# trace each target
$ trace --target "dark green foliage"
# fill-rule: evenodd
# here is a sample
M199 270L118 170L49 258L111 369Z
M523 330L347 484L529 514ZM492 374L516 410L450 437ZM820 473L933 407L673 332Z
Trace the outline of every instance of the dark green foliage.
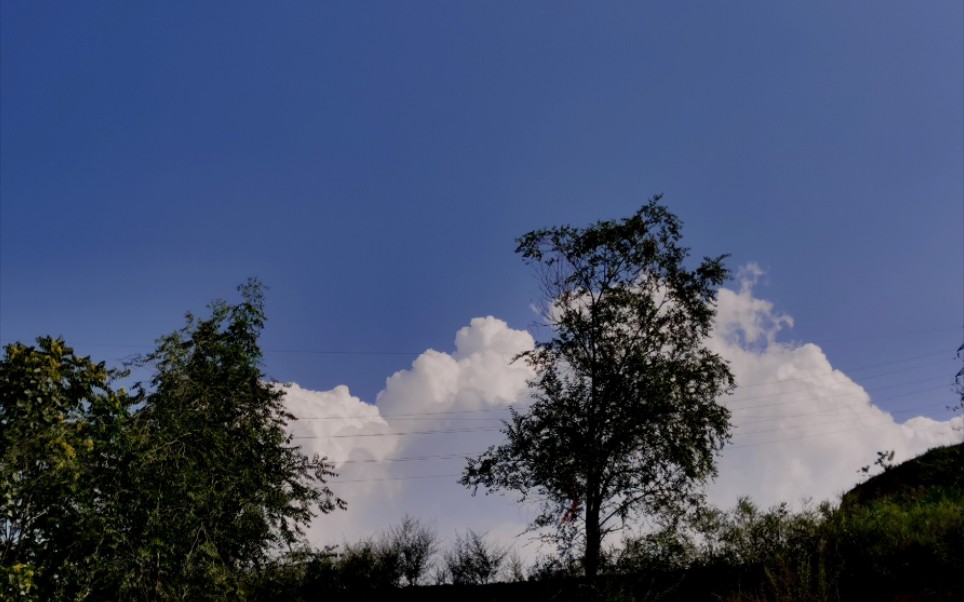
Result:
M237 577L241 570L264 563L270 551L294 544L316 508L325 513L343 505L324 484L331 468L320 458L307 458L292 444L284 426L291 417L282 406L283 390L267 382L260 370L261 355L257 340L264 323L263 300L260 285L254 281L240 288L243 298L241 304L212 303L210 318L199 320L189 314L185 328L159 339L157 350L140 362L156 371L138 418L145 445L134 471L142 478L126 516L135 547L129 550L133 560L122 588L143 596L169 598L238 596Z
M704 346L715 312L716 289L728 276L721 257L703 260L694 270L686 268L688 250L680 245L680 221L655 198L627 220L599 222L583 230L567 226L533 231L519 239L517 252L541 274L545 298L544 314L554 336L523 356L536 371L534 402L526 413L516 412L505 426L506 443L490 449L468 464L461 482L469 487L518 491L524 500L532 496L544 504L533 527L554 527L561 541L568 544L581 537L586 574L595 575L604 536L638 513L675 513L699 501L699 485L715 472L715 455L728 438L729 412L715 400L733 387L733 378L725 362Z
M934 448L918 457L891 468L856 486L842 497L842 506L846 508L876 500L889 499L904 504L914 504L922 498L934 495L934 488L964 490L964 444Z
M893 466L893 461L895 454L895 450L891 450L887 451L877 451L877 459L874 461L873 466L878 466L885 471L891 469ZM869 474L873 465L866 465L861 467L858 472L865 474Z
M900 592L934 595L964 594L960 571L964 564L964 497L959 490L955 495L908 505L889 500L876 501L840 512L832 523L830 537L831 555L840 560L841 588L846 600L861 595L866 599L875 599L882 595Z
M818 601L920 599L952 600L964 595L964 585L958 575L964 563L964 490L958 484L962 478L959 445L935 450L891 469L847 493L839 510L826 503L794 513L784 503L762 512L746 498L728 512L705 508L689 521L626 543L614 566L615 573L637 578L671 570L679 575L675 596L692 589L706 573L720 575L704 593L730 600L811 600Z
M62 339L38 338L36 347L16 343L6 346L0 370L0 502L2 506L0 537L0 592L3 598L36 599L83 598L96 588L110 568L97 561L98 555L110 550L118 538L117 529L104 510L114 501L111 496L115 472L123 455L129 421L127 410L133 400L122 391L113 391L109 383L116 374L86 357L78 357Z
M960 567L964 566L964 443L933 449L918 457L894 467L859 485L843 496L840 510L832 520L831 553L840 561L842 589L848 598L860 592L859 583L869 583L869 593L910 592L949 599L964 596L964 584L959 577Z
M400 590L404 578L407 583L411 583L404 574L405 560L397 540L390 535L382 540L366 540L345 545L340 553L332 547L320 552L304 549L294 551L270 562L259 570L252 570L247 575L247 586L253 600L273 601L278 600L306 600L319 598L354 599L361 597L377 598ZM423 526L413 519L408 525ZM425 557L422 571L426 567L430 557Z
M391 527L385 537L384 546L387 552L395 559L400 577L404 578L407 585L412 586L418 585L422 578L430 568L432 558L438 551L438 535L434 529L411 516L405 514L400 524Z
M517 567L511 572L516 583L469 585L486 579L461 577L477 567L491 567L491 563L472 560L471 532L449 555L445 567L454 562L469 569L441 580L464 583L400 589L396 565L382 560L388 536L379 544L368 543L349 546L341 556L305 555L260 573L273 589L259 600L359 599L402 600L462 600L523 599L533 602L544 600L702 600L797 601L959 600L964 594L958 568L964 565L964 490L955 485L962 477L958 461L962 446L936 449L886 472L872 490L862 485L844 496L849 501L838 510L827 503L794 511L785 503L763 510L745 498L727 512L704 506L688 516L663 521L661 527L601 555L599 576L590 582L572 557L545 557L529 568L527 581L519 584L523 571ZM485 554L492 555L483 541L478 541ZM892 473L900 478L889 482Z
M314 599L321 595L341 598L381 595L397 590L403 585L416 586L429 568L438 549L438 536L432 528L413 517L406 515L398 525L393 526L380 538L345 544L339 553L334 546L321 551L303 548L294 550L271 560L259 569L246 571L246 587L254 600L291 600Z
M318 599L320 592L331 592L337 579L337 556L332 548L317 550L304 547L293 549L280 556L270 560L261 566L244 572L242 579L242 586L249 600L263 602L305 602Z
M189 317L185 328L159 339L157 349L139 363L155 371L150 385L133 396L111 390L111 372L85 358L78 358L60 340L40 339L37 348L8 345L0 370L2 436L0 442L3 510L0 561L5 596L33 596L39 599L204 600L243 599L248 575L271 563L272 555L300 541L302 528L316 511L328 512L345 505L325 485L331 467L322 458L306 458L292 443L284 427L291 416L283 409L281 389L267 382L260 370L261 355L257 340L264 323L262 288L256 281L241 287L241 304L213 303L209 319Z
M815 510L807 508L798 513L792 512L786 503L775 506L766 511L761 511L750 499L744 498L729 512L708 509L699 514L693 527L703 538L700 562L733 566L751 566L786 557L796 557L806 554L819 526L831 513L831 508L826 504Z
M486 542L484 536L470 530L463 534L457 534L455 543L452 549L445 554L444 562L448 578L454 585L464 585L468 584L483 585L494 579L499 572L500 567L508 553L507 549Z
M404 584L410 586L417 585L429 568L433 557L438 550L438 536L434 530L417 519L406 514L398 525L390 527L383 537L345 545L341 553L331 555L329 570L325 576L327 580L320 585L328 591L353 592L394 589Z
M828 536L828 520L834 515L830 504L822 504L816 509L806 507L800 512L792 512L785 503L761 512L750 500L743 498L730 512L708 511L697 519L695 529L699 534L700 546L694 565L727 571L739 578L734 585L747 592L761 592L765 599L794 600L824 600L833 598L835 568L826 555L826 544Z
M609 572L620 574L637 574L658 571L678 571L686 569L694 565L699 553L697 544L681 530L679 523L667 525L638 537L626 539L621 548L609 554L610 558L605 564Z
M383 545L377 542L369 540L345 545L344 551L339 554L334 568L337 581L333 584L337 590L357 593L398 587L401 575L398 557Z
M539 558L528 568L528 580L541 581L565 579L573 579L579 577L582 571L581 567L572 557L547 555Z

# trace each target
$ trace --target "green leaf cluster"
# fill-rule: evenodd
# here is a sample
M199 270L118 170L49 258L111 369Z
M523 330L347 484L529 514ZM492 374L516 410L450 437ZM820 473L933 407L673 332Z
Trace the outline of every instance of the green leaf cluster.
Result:
M0 531L0 565L3 575L0 591L14 599L84 598L97 587L104 573L95 557L110 545L114 529L105 511L112 475L119 468L123 434L132 422L127 411L132 399L122 390L114 391L109 383L117 374L106 369L105 365L77 355L62 339L38 338L36 347L17 343L6 346L0 370L0 501L2 508Z
M503 547L486 542L484 534L469 530L463 534L457 534L453 548L445 554L444 563L446 576L454 585L464 585L468 584L483 585L495 579L499 572L501 566L508 554L508 549Z
M274 559L266 566L258 570L249 571L248 588L254 600L307 600L322 597L333 599L347 599L370 598L388 595L395 596L402 587L415 588L432 565L432 558L438 551L438 535L432 527L413 517L405 515L399 524L392 526L380 537L345 544L339 552L335 546L321 551L301 548Z
M504 429L507 441L469 462L461 482L469 487L518 491L524 500L532 496L543 504L533 527L552 527L565 546L581 540L586 574L595 575L604 536L639 513L673 513L699 500L699 485L715 473L715 455L728 438L729 412L715 400L735 385L726 362L705 347L715 312L716 289L726 280L725 256L704 259L691 269L688 265L689 250L681 245L681 222L655 197L628 219L599 222L583 229L566 226L536 230L519 238L517 252L538 272L544 291L543 315L553 335L522 356L537 373L531 382L533 402L526 412L514 412Z
M682 521L628 541L613 556L608 571L644 583L647 576L659 575L679 599L713 595L724 600L808 600L819 601L925 599L943 600L960 599L964 589L959 573L964 563L964 490L959 485L964 467L964 445L933 449L845 493L838 508L827 502L795 511L785 503L763 510L744 497L729 511L706 508Z
M326 513L345 506L326 485L332 467L321 457L307 457L292 443L285 426L293 417L284 409L282 388L263 377L258 339L265 322L262 285L252 280L240 288L242 301L233 305L219 300L210 306L210 316L201 319L188 315L185 327L158 340L156 350L135 362L154 373L147 386L135 385L133 394L112 387L120 375L87 358L80 358L59 339L39 338L36 346L8 345L0 367L0 491L3 507L0 553L4 596L11 598L161 600L244 599L244 574L269 562L272 555L297 543L314 512Z

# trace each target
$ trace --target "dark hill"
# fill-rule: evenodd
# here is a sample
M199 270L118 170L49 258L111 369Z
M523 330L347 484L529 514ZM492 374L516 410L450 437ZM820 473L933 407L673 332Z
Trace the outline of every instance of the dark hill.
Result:
M964 443L950 446L934 448L919 456L887 470L858 485L844 495L841 501L841 509L865 505L878 500L886 500L902 504L912 504L948 495L960 495L964 490Z

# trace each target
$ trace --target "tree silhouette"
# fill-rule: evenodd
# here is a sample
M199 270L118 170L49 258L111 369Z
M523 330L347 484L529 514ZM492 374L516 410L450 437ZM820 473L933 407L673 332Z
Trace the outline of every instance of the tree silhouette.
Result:
M522 356L537 372L532 382L533 403L526 412L513 411L503 430L507 441L470 460L460 482L474 489L517 490L523 499L534 497L542 502L542 510L531 527L552 527L560 541L582 538L584 571L592 578L598 570L601 543L608 532L638 513L673 513L699 501L699 484L715 473L715 456L729 436L729 412L715 400L735 385L727 364L704 346L715 314L716 289L728 277L723 256L703 259L693 270L686 267L688 250L680 245L680 220L654 198L628 219L600 222L582 229L566 226L535 230L518 239L517 253L540 275L544 296L543 314L553 335Z

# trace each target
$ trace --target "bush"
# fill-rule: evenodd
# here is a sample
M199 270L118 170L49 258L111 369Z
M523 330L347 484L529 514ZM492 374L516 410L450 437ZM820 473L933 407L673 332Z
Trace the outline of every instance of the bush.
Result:
M400 577L404 578L408 586L416 586L432 565L432 557L438 552L438 535L434 529L422 523L417 519L405 514L400 524L389 529L384 542L385 552L394 557Z
M506 548L489 544L485 541L484 536L470 530L463 534L457 534L455 545L452 550L445 554L445 566L448 579L454 584L458 585L467 584L475 584L480 585L488 583L496 577L500 567L508 552Z
M905 592L938 596L961 593L960 567L964 565L964 497L957 495L925 503L906 505L884 500L850 508L836 515L831 527L832 554L842 565L842 589L848 597Z

